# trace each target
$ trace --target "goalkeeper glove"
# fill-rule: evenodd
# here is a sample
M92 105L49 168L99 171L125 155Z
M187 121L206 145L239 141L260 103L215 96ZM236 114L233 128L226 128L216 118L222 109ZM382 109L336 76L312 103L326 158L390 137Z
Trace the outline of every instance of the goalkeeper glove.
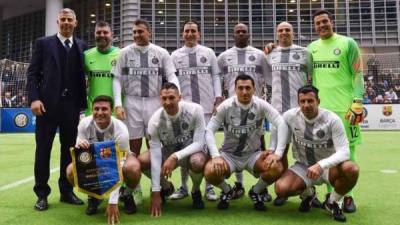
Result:
M356 125L362 122L364 119L366 115L366 113L362 103L362 100L360 99L354 99L353 102L348 111L346 114L345 119L347 119L349 121L350 125Z

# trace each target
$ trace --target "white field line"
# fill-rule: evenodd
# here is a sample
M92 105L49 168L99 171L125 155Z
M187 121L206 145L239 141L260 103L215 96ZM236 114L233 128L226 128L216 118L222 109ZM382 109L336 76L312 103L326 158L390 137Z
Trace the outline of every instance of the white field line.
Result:
M0 192L3 191L17 187L26 183L30 182L34 180L34 176L32 176L27 178L11 183L6 185L0 186ZM59 170L59 166L58 168L54 168L50 170L50 174L55 173L53 172L58 172Z

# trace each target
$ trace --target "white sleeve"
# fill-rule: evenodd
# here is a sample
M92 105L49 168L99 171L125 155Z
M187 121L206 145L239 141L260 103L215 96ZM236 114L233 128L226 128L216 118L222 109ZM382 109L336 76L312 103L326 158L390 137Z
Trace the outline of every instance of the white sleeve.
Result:
M108 204L118 204L119 194L120 187L117 188L110 193L109 197Z
M322 169L329 168L337 165L340 163L350 159L350 153L348 140L346 135L344 126L339 118L336 118L336 119L332 121L331 127L332 131L332 138L334 147L336 152L334 154L327 158L323 159L318 162Z
M210 50L211 66L211 70L213 82L214 93L215 97L220 97L222 96L221 83L221 75L219 67L217 61L217 59L214 52Z
M259 99L262 103L265 113L266 118L277 128L277 135L278 139L277 142L277 146L275 150L275 154L276 154L281 157L282 157L283 154L285 150L287 142L288 128L283 118L278 111L265 101L261 99Z
M215 115L213 115L208 124L206 129L205 136L205 140L211 156L213 158L220 156L219 150L218 149L216 145L214 133L219 129L222 124L224 120L224 117L225 111L223 108L223 102L217 109L217 111Z
M271 71L270 67L267 61L267 57L265 57L264 53L261 53L261 64L263 71L264 78L266 83L267 81L267 84L272 85ZM270 81L271 83L269 83Z
M85 135L86 133L87 122L86 121L88 120L86 116L85 118L80 121L78 127L77 137L75 145L76 148L77 146L77 144L82 140L88 140L88 137Z
M265 55L266 65L266 72L265 70L266 76L266 81L268 85L272 85L272 68L270 63L271 59L271 54L274 54L272 53L271 53L266 56Z
M125 54L121 53L117 59L116 64L116 65L112 67L111 73L113 74L113 87L114 103L114 107L122 106L122 102L121 93L122 91L120 78L122 73L122 67L125 63L124 57L125 59Z
M188 156L192 155L194 153L201 151L204 145L205 128L204 115L202 107L198 107L198 110L194 111L196 112L195 117L196 123L195 121L196 126L194 131L193 142L194 143L192 143L181 150L175 153L173 153L177 156L178 160L180 160L185 157Z
M115 121L119 123L119 124L117 128L119 133L119 137L118 139L119 143L119 147L121 151L128 152L129 152L129 134L128 130L126 126L122 121L119 120Z
M179 81L175 74L176 70L171 57L165 49L165 51L163 55L163 65L164 73L168 82L174 83L178 88L180 93L180 88Z

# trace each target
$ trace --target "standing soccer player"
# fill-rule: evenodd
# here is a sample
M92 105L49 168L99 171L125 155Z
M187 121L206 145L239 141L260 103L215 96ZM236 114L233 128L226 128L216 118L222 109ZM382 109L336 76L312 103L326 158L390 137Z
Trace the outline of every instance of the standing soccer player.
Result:
M333 32L333 21L332 14L325 10L319 10L313 14L313 19L316 33L321 38L313 42L307 47L312 56L313 64L312 82L314 86L320 90L321 106L334 112L340 117L344 125L349 142L350 148L350 160L355 161L355 146L361 143L361 136L359 123L363 121L364 115L362 102L364 90L364 86L363 77L361 69L361 62L360 51L357 44L352 38L340 35ZM343 208L344 212L356 212L356 206L352 197L351 191L349 195L344 197Z
M229 98L230 97L235 95L235 80L237 76L245 74L250 76L253 78L255 85L255 95L262 98L262 90L266 83L267 75L268 71L267 67L267 63L263 52L249 45L249 34L247 25L239 22L234 28L234 34L235 46L221 53L218 58L218 63L223 79L223 84L224 90L228 91ZM242 197L244 193L243 182L243 173L236 173L237 182L235 182L234 193L233 197L234 199ZM264 149L265 149L264 136L262 136L260 140ZM266 197L269 201L272 198L266 193Z
M177 71L177 76L180 83L183 100L194 102L200 104L203 108L205 121L206 125L209 121L214 110L223 100L221 89L220 72L217 63L217 59L213 50L197 43L200 37L200 26L195 20L185 21L182 30L182 37L186 44L181 48L175 51L170 55ZM188 194L187 180L188 176L188 168L181 167L182 186L173 194L168 198L173 199L180 199L186 197ZM206 184L206 189L205 196L207 200L213 201L217 200L217 196L214 191L212 185Z
M211 119L206 129L206 142L212 158L207 163L204 172L207 181L216 186L222 189L218 205L218 209L227 209L234 190L224 181L234 172L240 172L246 170L258 178L258 182L251 188L248 194L253 201L255 210L265 211L265 209L263 193L267 186L275 181L283 171L283 167L280 160L284 152L287 140L287 136L288 128L280 114L270 104L254 95L254 81L249 75L239 75L235 80L235 89L236 95L224 101L218 108L216 113ZM260 138L264 131L264 122L265 118L272 122L277 128L279 139L275 153L270 153L261 147ZM220 152L216 146L214 134L222 125L224 129L224 141Z
M84 52L85 72L88 78L88 107L86 111L87 116L92 114L92 103L95 98L100 95L104 95L108 96L113 97L113 91L112 87L113 83L113 77L111 73L112 66L115 65L117 57L119 52L119 48L112 46L113 33L110 26L107 22L101 21L96 23L95 29L95 33L96 47L90 49Z
M313 185L318 185L323 183L327 183L333 185L334 191L326 196L324 206L332 215L333 219L344 223L347 220L338 203L342 196L354 187L358 179L359 170L356 164L349 160L349 149L348 140L345 134L345 130L340 118L334 113L319 107L320 101L318 94L318 89L310 85L298 89L298 101L300 107L294 108L286 112L283 116L290 129L290 136L292 136L293 146L293 157L296 161L276 182L276 192L278 196L283 198L300 194L302 201L299 208L299 212L307 212L311 210L312 200L316 198L316 194Z
M115 103L115 113L117 117L125 122L128 128L130 141L130 150L138 156L142 145L142 138L146 136L147 125L151 116L160 106L159 96L162 83L166 80L175 84L179 89L179 82L175 74L175 68L168 52L164 49L154 44L150 43L151 30L150 25L146 20L139 19L134 21L133 32L134 43L122 49L118 58L116 65L112 70L114 76L113 83L113 87ZM138 185L136 194L139 198L135 199L137 205L141 203L141 196L140 185ZM121 98L121 93L125 97L123 104Z

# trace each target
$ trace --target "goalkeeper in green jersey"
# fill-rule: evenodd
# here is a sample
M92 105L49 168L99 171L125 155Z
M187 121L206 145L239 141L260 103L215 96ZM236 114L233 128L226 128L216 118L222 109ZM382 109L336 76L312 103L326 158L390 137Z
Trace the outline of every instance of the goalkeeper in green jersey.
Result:
M119 48L112 46L112 42L113 36L110 25L105 22L97 22L95 28L95 35L96 47L90 49L84 52L84 67L88 80L88 107L86 113L87 116L92 114L92 103L95 98L100 95L105 95L113 97L113 92L112 88L113 78L111 73L111 69L114 64L119 53Z
M341 119L344 124L349 142L351 155L350 159L355 162L355 145L360 144L361 140L360 128L359 124L363 119L365 115L362 104L362 99L364 91L363 77L361 69L361 64L360 51L357 44L352 38L340 35L333 32L333 21L332 14L325 10L319 10L313 14L313 20L316 32L320 38L309 45L308 49L311 54L313 62L313 68L312 79L313 85L320 90L319 94L321 101L321 107L335 112ZM351 192L344 197L343 208L344 212L355 212L356 208Z

